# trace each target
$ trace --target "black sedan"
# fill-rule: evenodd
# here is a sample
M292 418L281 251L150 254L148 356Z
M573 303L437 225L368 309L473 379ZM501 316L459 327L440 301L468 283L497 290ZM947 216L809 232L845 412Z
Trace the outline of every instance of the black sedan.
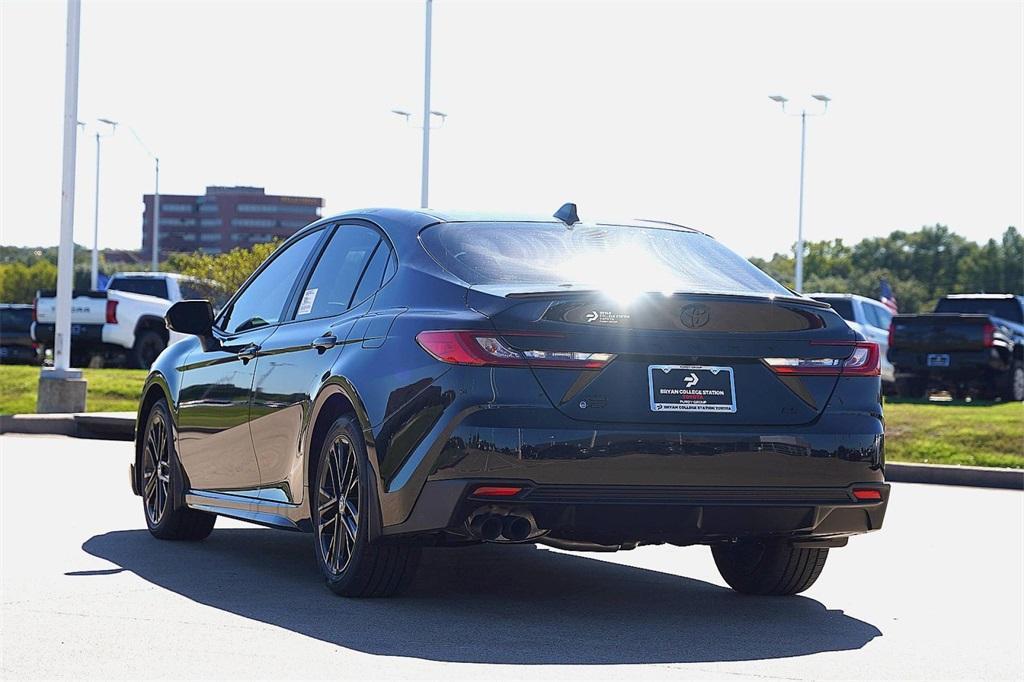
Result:
M883 432L878 347L860 340L828 305L794 294L704 233L668 223L581 223L570 204L550 218L375 209L344 214L309 225L290 238L254 273L216 317L208 301L179 301L167 314L168 327L194 336L164 350L142 390L131 482L154 537L196 541L210 534L217 515L313 534L316 558L330 588L345 596L390 596L410 581L423 546L480 543L540 543L569 550L610 551L657 543L709 545L725 581L744 594L793 594L809 588L821 572L829 549L881 526L890 490L883 480Z

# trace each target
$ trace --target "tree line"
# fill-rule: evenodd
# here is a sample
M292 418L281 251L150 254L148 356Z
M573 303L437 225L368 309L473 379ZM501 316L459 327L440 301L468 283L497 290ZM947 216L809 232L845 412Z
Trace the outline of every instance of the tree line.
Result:
M854 293L878 299L880 280L889 280L903 313L930 310L938 298L949 293L1024 293L1024 236L1014 227L1009 227L1000 238L978 244L952 232L947 226L933 225L912 232L895 231L885 237L866 238L851 246L838 239L805 243L804 291ZM162 264L162 269L189 275L208 283L210 299L225 300L278 245L273 241L220 254L175 254ZM37 289L53 289L56 285L56 247L38 248L0 247L0 303L31 303ZM794 286L795 256L777 253L771 259L751 258L752 263L787 286ZM75 288L89 288L89 249L75 245ZM101 254L100 269L107 274L123 269L148 270L147 266L106 263Z
M884 237L866 238L851 246L839 239L804 243L804 292L852 293L878 299L881 279L889 280L902 312L930 311L938 299L949 293L1024 293L1024 236L1014 227L1008 227L999 239L989 239L984 245L970 241L942 225L933 225L911 232L897 230ZM794 286L795 255L776 253L771 259L751 258L751 262L777 280L790 287Z

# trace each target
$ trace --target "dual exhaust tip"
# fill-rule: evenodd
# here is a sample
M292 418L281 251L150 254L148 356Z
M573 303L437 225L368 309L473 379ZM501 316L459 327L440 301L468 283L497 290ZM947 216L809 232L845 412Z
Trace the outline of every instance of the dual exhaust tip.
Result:
M492 513L485 513L475 516L470 523L470 529L474 536L487 541L496 541L500 539L515 542L520 542L529 538L534 532L536 528L533 518L516 514L503 515Z

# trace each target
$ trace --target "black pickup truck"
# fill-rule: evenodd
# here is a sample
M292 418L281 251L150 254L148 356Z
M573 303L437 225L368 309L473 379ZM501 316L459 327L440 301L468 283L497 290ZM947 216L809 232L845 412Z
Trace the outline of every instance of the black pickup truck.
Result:
M934 314L895 315L890 328L888 358L895 368L897 390L902 397L923 397L934 391L945 390L956 398L976 397L985 399L1024 400L1024 297L1007 294L960 294L946 296L938 302Z

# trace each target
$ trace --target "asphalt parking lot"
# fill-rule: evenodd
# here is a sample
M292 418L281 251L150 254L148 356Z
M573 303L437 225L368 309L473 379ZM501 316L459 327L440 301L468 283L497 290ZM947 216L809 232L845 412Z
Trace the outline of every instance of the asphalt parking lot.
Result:
M651 547L614 554L571 554L548 549L489 547L429 550L410 595L390 600L347 601L333 596L320 582L308 536L264 529L222 519L210 539L198 544L159 543L146 533L140 503L128 488L129 443L5 435L0 438L2 623L2 673L4 678L440 678L453 679L562 677L584 674L592 678L809 678L1022 679L1024 670L1024 494L1015 491L895 484L885 529L832 552L821 580L803 596L788 598L742 597L725 588L706 548Z

